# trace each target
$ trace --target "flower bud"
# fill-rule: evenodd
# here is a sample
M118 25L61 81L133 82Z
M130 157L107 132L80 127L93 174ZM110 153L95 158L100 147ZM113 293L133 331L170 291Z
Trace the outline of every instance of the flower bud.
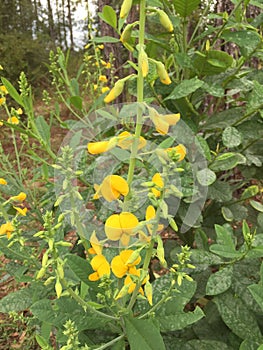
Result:
M60 297L62 293L62 286L59 280L57 279L55 286L55 290L57 295L57 298L61 298Z
M173 30L173 25L170 19L166 13L162 10L158 10L159 18L162 25L168 32L172 32Z
M128 24L123 31L120 37L120 41L123 43L127 43L130 40L133 26L135 24L131 23L133 24Z
M141 49L139 55L139 68L140 68L142 72L142 76L145 77L147 76L149 69L148 61L148 57L145 51L143 50L145 49Z
M156 66L158 77L159 75L160 80L162 83L167 85L171 84L171 81L169 76L165 68L164 64L160 62L156 62Z
M152 298L153 296L152 284L148 281L147 281L144 287L145 294L150 305L152 306L153 302Z
M37 280L42 278L45 274L46 272L46 268L42 267L39 271L36 277Z
M108 95L104 98L104 102L107 103L109 103L114 100L122 93L124 86L124 81L122 80L118 80L115 84L113 88L110 91Z
M131 9L132 5L132 0L124 0L121 7L120 14L120 18L122 18L122 19L128 16L129 13Z

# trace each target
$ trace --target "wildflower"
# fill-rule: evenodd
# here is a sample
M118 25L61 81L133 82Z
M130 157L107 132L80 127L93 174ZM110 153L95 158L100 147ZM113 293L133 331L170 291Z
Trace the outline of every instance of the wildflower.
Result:
M158 13L160 21L162 25L168 32L172 32L173 30L173 25L170 19L166 13L162 10L158 10Z
M136 216L131 213L127 212L123 212L119 214L114 214L112 215L106 220L105 225L105 233L109 240L116 241L120 240L121 244L124 246L128 246L130 240L130 236L136 234L135 230L139 222Z
M186 154L186 149L184 145L180 144L175 147L170 148L166 149L167 153L168 153L169 157L173 159L174 156L176 161L181 161L185 158ZM179 155L179 159L178 157Z
M14 227L11 222L6 222L6 223L1 225L0 228L0 235L2 235L6 234L8 239L11 237L11 233L14 231Z
M98 239L94 230L93 232L90 239L91 246L92 247L88 249L88 253L91 254L101 255L102 253L102 248L103 248Z
M0 127L3 126L3 122L4 121L0 120Z
M97 199L101 196L103 196L106 201L110 202L119 198L121 195L126 196L129 192L129 187L127 181L121 177L117 175L108 175L103 181L101 185L95 185L96 192L93 199Z
M154 187L152 188L151 189L152 192L157 198L160 197L161 193L160 189L161 190L162 190L164 186L164 183L162 178L160 174L161 173L157 173L152 177L152 181L156 186L157 188L158 186L158 189Z
M111 63L109 62L107 62L105 66L106 69L110 69L111 67Z
M124 0L121 7L120 14L120 18L123 18L127 17L130 11L132 6L132 2L134 1L131 0Z
M99 81L103 82L107 82L107 77L104 75L100 75L99 77Z
M131 263L127 263L131 256L134 252L133 250L124 250L120 252L120 254L114 257L111 262L111 268L113 273L116 277L121 278L125 276L126 274L130 274L134 273L136 269L136 265L138 265L141 261L141 257L139 256Z
M156 213L155 208L151 205L149 205L146 210L146 214L145 217L147 221L155 219L156 215ZM152 235L153 224L147 224L147 228L150 234ZM161 224L159 224L157 230L157 232L162 230L164 226Z
M155 126L157 132L158 132L163 135L167 134L169 130L169 126L174 125L178 124L177 123L180 119L180 115L179 113L175 114L159 115L159 114L155 109L151 108L149 110L150 117Z
M116 146L117 142L117 138L113 138L107 141L92 142L88 143L87 148L89 153L94 155L97 154L103 153L111 149Z
M96 84L93 85L93 90L96 91L98 89L98 85Z
M98 45L98 48L101 50L105 49L104 48L104 46L105 45L102 44Z
M28 209L25 207L26 208L16 207L15 206L13 207L16 211L17 209L17 212L23 216L27 216L26 215Z
M169 76L167 72L163 63L161 62L154 62L156 63L157 73L160 79L160 80L162 83L167 85L171 84L171 81Z
M104 93L110 90L110 88L108 87L102 87L101 92Z
M5 95L9 93L8 92L7 88L3 85L1 85L0 88L0 93L5 94Z
M133 143L134 135L126 131L123 132L117 136L118 140L118 142L117 144L120 148L125 149L130 149ZM140 135L138 149L140 149L144 147L146 145L147 141L141 136Z
M104 276L109 276L110 274L110 265L104 256L100 254L101 255L96 255L90 262L92 267L95 272L89 275L89 277L88 277L90 281L96 281L103 277Z
M17 196L14 196L10 198L12 200L22 202L26 199L26 194L24 192L20 192Z
M13 116L9 118L8 119L8 123L16 125L20 124L19 123L19 119L17 117Z
M1 178L0 179L0 185L7 185L7 181L5 179Z
M122 80L118 80L115 84L113 88L110 91L108 95L104 98L104 102L107 103L109 103L115 99L122 93L124 86L124 81Z
M6 100L6 98L5 97L1 97L0 100L0 106L4 104L5 104Z
M23 110L20 108L19 107L16 111L18 115L19 115L23 114Z

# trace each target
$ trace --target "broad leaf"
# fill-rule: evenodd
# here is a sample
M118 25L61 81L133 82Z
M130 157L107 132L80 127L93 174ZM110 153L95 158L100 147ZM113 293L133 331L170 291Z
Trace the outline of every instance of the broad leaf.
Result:
M216 180L216 174L211 170L207 168L206 168L199 171L198 171L196 175L199 183L203 186L208 186L215 182Z
M119 42L119 39L114 37L106 36L102 36L104 37L96 37L91 40L97 43L115 43Z
M226 147L231 148L239 146L241 144L242 140L241 134L239 132L236 128L229 126L223 131L222 138L223 143Z
M1 79L3 84L6 88L11 97L20 105L24 107L24 105L21 97L15 88L6 78L2 77Z
M212 274L211 275L208 280L206 288L206 294L209 295L216 295L220 294L224 292L230 288L232 282L232 278L233 270L232 266L230 266L222 269Z
M242 55L246 57L252 53L257 47L261 41L261 37L260 36L256 31L248 30L238 30L240 31L227 30L222 34L222 38L228 41L234 42L236 44L241 48Z
M81 97L79 96L74 96L70 97L70 103L75 107L80 110L82 110L82 102L83 102Z
M161 335L159 330L156 326L152 319L141 320L131 317L126 316L124 319L127 336L131 350L136 350L140 349L149 350L165 350L165 346Z
M233 60L233 58L225 52L221 51L213 50L207 51L209 52L196 53L193 59L193 63L195 68L200 74L205 75L212 75L221 73L225 71L232 66Z
M238 153L237 153L230 152L219 155L210 165L210 169L216 172L219 171L223 171L232 169L238 165L239 164L244 164L246 160L246 159L242 154Z
M243 200L253 197L259 193L259 187L256 185L252 185L250 186L244 190L244 191L241 196L242 201Z
M186 18L184 17L190 16L195 9L197 9L198 5L200 4L200 0L173 0L174 7L176 11L180 16Z
M45 120L43 116L40 116L36 118L35 123L39 134L41 138L45 143L45 144L49 145L50 141L50 128L46 121Z
M106 5L106 6L103 7L102 11L103 12L98 14L101 19L112 27L116 29L117 25L117 18L116 14L114 10L111 6Z
M188 326L196 322L205 316L201 308L197 306L194 311L190 312L180 312L173 314L175 315L170 315L159 317L157 318L160 324L161 331L174 331L183 329Z
M178 85L175 88L168 97L167 97L163 100L177 99L181 99L179 98L185 97L194 92L201 87L205 83L196 77L195 78L188 80L184 80Z

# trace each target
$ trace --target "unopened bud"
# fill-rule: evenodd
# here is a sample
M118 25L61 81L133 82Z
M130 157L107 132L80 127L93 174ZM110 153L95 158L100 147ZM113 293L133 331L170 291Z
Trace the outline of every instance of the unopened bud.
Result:
M120 14L120 18L123 18L127 17L130 11L132 6L132 2L134 1L131 0L124 0L121 7Z
M171 84L171 81L169 76L167 72L163 63L161 62L156 62L156 66L158 77L159 75L160 80L162 83L167 85Z
M149 69L148 61L148 57L145 51L141 48L139 55L139 67L141 70L143 78L144 77L146 77L148 73Z
M166 13L162 10L158 10L159 18L162 25L168 32L172 32L173 30L173 25L170 19Z
M45 274L46 272L46 268L42 267L39 271L36 277L37 280L42 278Z
M140 250L136 249L138 250L133 251L133 252L126 262L125 265L128 266L129 264L133 264L139 257L140 259Z
M124 86L124 81L122 80L118 80L115 84L113 88L110 91L108 95L104 98L104 102L107 103L109 103L114 100L122 93Z
M152 298L153 296L152 284L148 281L147 281L144 287L145 294L150 305L152 306L153 302Z
M55 290L57 295L57 298L61 298L60 297L62 293L62 286L59 280L57 279L55 286Z

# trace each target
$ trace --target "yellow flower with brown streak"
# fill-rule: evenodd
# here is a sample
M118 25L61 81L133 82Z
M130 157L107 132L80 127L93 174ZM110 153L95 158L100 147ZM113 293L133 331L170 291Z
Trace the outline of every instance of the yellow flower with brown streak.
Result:
M127 212L123 212L119 214L114 214L112 215L106 220L105 225L105 231L107 238L113 241L117 241L119 240L123 247L124 246L128 246L130 239L132 235L136 234L136 228L139 223L138 219L137 218L134 214Z
M7 181L3 178L0 178L0 185L7 185Z
M157 198L160 197L161 193L162 188L163 190L164 184L163 180L162 178L160 174L161 173L157 173L152 177L152 181L156 186L157 187L152 187L151 190L152 192Z
M129 249L130 250L124 250L120 252L120 254L114 257L111 262L111 268L113 273L116 277L121 278L125 276L127 274L134 274L136 270L136 265L137 265L141 262L141 258L139 255L132 263L128 263L129 260L134 251Z
M11 234L15 229L11 222L6 222L6 223L1 225L0 228L0 235L2 235L6 234L8 239L11 237Z
M110 276L110 265L104 256L100 254L101 255L96 255L91 261L90 263L94 271L93 273L88 276L90 277L88 277L90 281L97 281L104 276Z
M120 148L125 149L131 149L132 143L133 145L135 135L134 135L127 131L125 131L123 132L117 136L118 142L117 144ZM144 137L140 136L139 141L138 149L140 149L144 147L147 143L147 142Z
M14 201L23 202L26 198L26 194L24 192L20 192L17 196L14 196L10 198L10 199Z
M26 216L28 209L25 207L26 208L16 207L15 206L13 207L20 215L25 216Z
M179 113L175 114L171 114L161 115L154 109L152 107L149 111L150 118L154 124L157 132L158 132L163 135L165 135L168 133L170 125L176 125L180 119L180 115Z
M119 198L121 195L126 196L129 192L129 187L127 181L118 175L108 175L103 181L101 185L95 185L96 192L93 198L97 199L102 196L106 201L110 202Z
M186 149L184 145L182 144L181 144L177 145L177 146L166 149L167 152L170 157L173 157L175 154L175 156L179 156L178 161L182 161L185 158L186 154Z
M96 233L94 230L93 232L90 239L91 248L88 249L88 253L91 254L101 255L102 253L103 246L102 245L99 241L96 235Z

